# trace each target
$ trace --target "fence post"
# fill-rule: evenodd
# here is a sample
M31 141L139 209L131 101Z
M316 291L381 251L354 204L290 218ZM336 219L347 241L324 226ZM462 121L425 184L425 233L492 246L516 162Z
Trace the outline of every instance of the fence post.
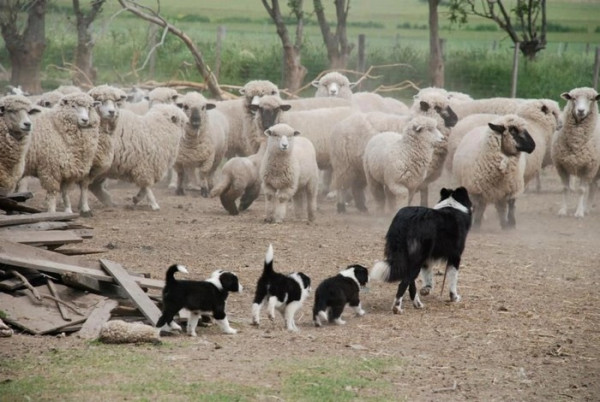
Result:
M148 42L151 50L158 42L158 28L156 24L149 24L148 37ZM148 72L150 77L154 77L155 73L156 63L156 54L157 54L156 50L150 55L148 67L149 66Z
M222 42L225 37L226 31L225 26L219 25L217 28L217 37L215 49L215 63L214 74L217 81L219 78L221 62L221 56Z
M600 69L600 47L599 45L596 49L595 54L594 71L593 88L598 91L598 85Z
M519 42L516 42L514 48L513 64L512 73L511 97L511 98L515 98L516 97L517 89L518 73L519 55Z

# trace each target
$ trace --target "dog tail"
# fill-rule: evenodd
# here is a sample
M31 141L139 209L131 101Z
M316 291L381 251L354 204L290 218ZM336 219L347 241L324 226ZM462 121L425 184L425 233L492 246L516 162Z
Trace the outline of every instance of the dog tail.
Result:
M269 244L269 246L265 256L264 267L263 274L265 274L269 275L274 273L273 264L273 254L274 256L272 244Z
M327 323L328 319L327 308L327 304L325 298L317 296L315 298L315 303L313 307L313 321L316 327L321 326L321 320Z
M383 282L387 282L390 280L391 268L390 264L386 261L377 261L371 270L370 277L371 280L379 281Z
M168 269L166 275L166 286L172 285L176 280L174 276L176 272L189 273L185 266L178 264L172 264Z

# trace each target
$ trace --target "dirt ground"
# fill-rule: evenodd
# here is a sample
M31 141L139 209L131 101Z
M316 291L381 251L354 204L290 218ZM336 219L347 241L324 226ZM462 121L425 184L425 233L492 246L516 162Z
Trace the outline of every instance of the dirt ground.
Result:
M168 338L174 345L172 365L195 366L199 362L188 356L217 343L228 353L206 353L201 364L211 371L191 370L189 380L210 378L277 389L280 379L277 372L269 369L271 362L315 357L350 358L388 357L398 359L401 368L378 374L395 386L399 396L412 400L595 400L600 397L600 294L598 290L600 263L600 207L584 220L557 216L561 199L559 181L551 168L543 176L543 192L526 192L517 202L517 229L509 231L500 230L493 208L489 208L482 229L469 235L457 286L463 300L456 304L448 302L448 286L440 296L442 266L437 267L436 286L431 296L422 298L426 308L418 311L406 302L404 314L392 315L391 308L397 284L371 283L361 297L367 315L357 318L346 309L346 326L314 328L311 317L312 299L303 307L297 320L299 333L286 332L280 317L272 324L263 311L261 327L250 326L252 298L268 244L274 245L276 271L302 271L312 277L313 287L353 262L370 266L383 255L384 236L392 216L361 215L350 206L347 215L336 214L334 201L321 201L315 224L293 218L291 206L285 224L263 224L264 206L262 198L239 216L228 216L217 199L204 199L194 192L180 198L163 185L154 190L161 209L153 213L147 206L129 207L135 188L121 184L112 190L119 207L104 208L92 197L95 216L83 221L95 228L95 237L84 244L108 250L101 256L118 262L130 270L151 273L152 277L163 278L166 267L175 262L187 265L191 278L204 279L217 267L237 272L245 289L243 293L230 295L228 312L232 326L240 331L234 336L221 335L217 327L199 328L199 341L191 344L185 336ZM76 347L83 342L71 337L61 339L19 334L1 341L0 358L16 358L54 347ZM430 193L430 204L436 201L443 178ZM38 191L31 205L41 205L43 194ZM369 390L361 390L356 397L366 399Z

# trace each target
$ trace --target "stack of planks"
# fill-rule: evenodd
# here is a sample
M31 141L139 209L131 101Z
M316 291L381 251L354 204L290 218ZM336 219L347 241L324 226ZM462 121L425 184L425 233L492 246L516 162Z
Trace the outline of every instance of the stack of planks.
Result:
M154 301L160 299L160 293L165 281L152 279L128 271L118 263L104 259L94 260L84 259L81 254L89 255L105 251L72 247L93 236L93 229L77 222L78 214L68 213L49 213L37 212L18 203L28 198L21 194L16 202L13 195L0 195L0 209L10 213L21 213L9 215L0 214L0 336L10 333L5 330L2 321L20 330L36 335L49 334L74 333L85 339L96 339L103 324L111 318L111 312L118 308L131 314L140 313L149 324L155 325L161 312ZM152 291L159 294L153 296Z

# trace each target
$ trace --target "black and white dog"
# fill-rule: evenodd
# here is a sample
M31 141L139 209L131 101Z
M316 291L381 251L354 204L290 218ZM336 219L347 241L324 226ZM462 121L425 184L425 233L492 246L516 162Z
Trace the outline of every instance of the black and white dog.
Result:
M157 323L157 327L164 329L169 326L173 329L181 329L178 324L173 321L174 316L183 308L189 309L191 313L187 325L187 333L192 336L196 336L196 328L200 317L211 313L223 332L227 334L236 334L236 330L230 327L225 311L227 297L229 292L242 292L242 286L234 273L221 270L214 271L209 279L203 281L187 280L177 280L174 276L176 272L188 273L187 269L181 265L176 264L169 267L166 274L166 282L163 291L163 309L162 314Z
M429 294L433 287L433 275L431 264L437 260L446 261L446 270L449 280L451 301L457 302L461 299L457 292L458 271L468 232L471 226L472 205L467 191L463 186L453 190L443 188L440 193L441 200L434 208L418 207L409 207L401 208L394 217L386 235L385 260L377 262L372 269L371 278L389 282L400 281L393 308L394 313L401 313L403 296L407 288L414 306L419 309L423 307L416 290L415 281L421 271L425 285L421 290L422 295Z
M321 320L332 322L339 325L345 324L341 317L346 304L347 304L355 310L356 315L361 316L366 313L361 306L359 295L360 289L368 283L369 277L368 268L358 264L349 266L338 274L332 277L326 279L320 283L315 292L315 301L313 309L313 319L315 326L321 327Z
M284 318L287 330L298 331L295 321L295 314L301 308L303 303L309 295L311 282L310 278L302 272L296 272L286 275L275 272L273 268L273 250L272 245L269 245L265 258L263 272L257 283L256 291L252 307L252 324L259 325L261 307L267 303L268 316L273 321L275 317L275 308L279 311Z

